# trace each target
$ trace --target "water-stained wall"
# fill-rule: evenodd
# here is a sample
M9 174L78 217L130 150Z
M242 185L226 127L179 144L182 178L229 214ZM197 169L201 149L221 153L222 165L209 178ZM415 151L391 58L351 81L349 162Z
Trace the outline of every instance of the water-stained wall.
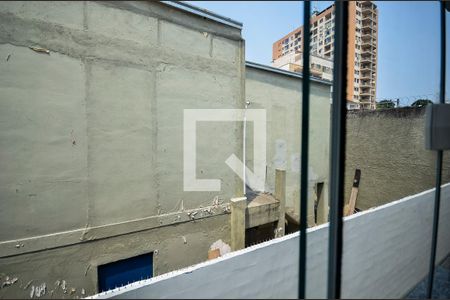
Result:
M32 2L0 2L0 228L0 284L6 283L0 291L0 297L28 297L33 289L33 296L75 297L96 292L96 265L156 250L154 266L156 275L206 259L210 244L219 239L229 243L228 200L242 192L238 177L224 163L227 157L242 147L241 124L212 122L197 130L197 178L220 178L223 189L212 192L184 192L183 187L183 110L189 108L238 108L242 106L244 78L243 42L240 29L157 2ZM67 284L66 289L59 288L63 279Z

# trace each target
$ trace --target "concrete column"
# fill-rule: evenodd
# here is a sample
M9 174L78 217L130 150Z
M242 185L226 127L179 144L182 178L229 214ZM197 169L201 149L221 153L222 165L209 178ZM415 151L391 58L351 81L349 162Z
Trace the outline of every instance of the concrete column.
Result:
M234 251L245 248L245 213L247 205L247 197L240 197L238 198L232 198L231 201L231 245L232 251Z
M277 227L276 237L284 236L285 234L285 203L286 181L286 171L277 169L275 171L275 197L279 202L280 203L279 210L279 217Z

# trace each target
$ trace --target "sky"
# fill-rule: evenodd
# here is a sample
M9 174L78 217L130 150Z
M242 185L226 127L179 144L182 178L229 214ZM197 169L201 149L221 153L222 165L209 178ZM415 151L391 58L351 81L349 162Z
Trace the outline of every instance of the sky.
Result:
M440 49L440 30L439 3L435 1L374 1L379 11L377 95L378 100L389 98L400 98L402 103L409 104L416 99L425 97L435 101L439 91ZM272 44L286 34L303 24L303 4L299 1L188 1L189 3L209 10L243 23L242 35L246 42L246 60L271 65ZM311 5L312 9L322 10L330 5L333 1L315 1ZM450 33L450 27L447 25L447 32Z

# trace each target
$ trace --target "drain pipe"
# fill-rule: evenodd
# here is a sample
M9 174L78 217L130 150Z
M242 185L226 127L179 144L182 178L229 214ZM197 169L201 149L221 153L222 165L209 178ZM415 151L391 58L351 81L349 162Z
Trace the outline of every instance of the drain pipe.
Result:
M245 103L244 115L243 133L243 195L246 196L246 127L247 123L246 114L247 109L251 102L247 101Z

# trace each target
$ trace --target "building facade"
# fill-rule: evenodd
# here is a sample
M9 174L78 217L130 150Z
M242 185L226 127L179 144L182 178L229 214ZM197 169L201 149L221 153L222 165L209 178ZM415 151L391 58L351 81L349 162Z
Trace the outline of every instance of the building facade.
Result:
M378 44L378 8L370 1L350 1L349 6L349 26L347 78L348 78L347 93L348 109L376 109L376 103L377 48ZM329 65L328 61L332 61L334 50L334 4L320 12L315 11L311 19L311 71L313 76L318 76L324 79L329 79L328 71ZM272 63L273 67L287 68L293 71L302 71L302 66L303 38L304 30L302 25L273 44ZM290 57L289 63L300 67L294 68L286 67L286 57ZM319 62L319 58L323 58L322 64Z
M310 55L310 71L312 76L331 81L332 79L332 75L333 61L330 59L325 57L314 55ZM272 64L273 67L283 69L288 71L297 72L302 72L303 64L303 58L302 53L291 52L275 60Z
M0 56L7 58L1 61L0 88L1 149L0 176L0 298L81 298L101 291L110 267L121 261L137 263L144 256L146 264L144 279L207 260L209 247L217 240L230 244L229 198L242 194L242 183L237 175L223 167L225 159L232 153L242 153L242 124L232 122L225 128L221 122L211 122L198 133L196 166L203 176L221 179L221 191L183 191L183 110L195 108L243 108L245 77L243 43L240 25L223 19L213 20L199 10L186 10L173 3L128 1L118 2L69 1L65 2L6 1L0 3ZM40 47L44 52L33 51L30 46Z

